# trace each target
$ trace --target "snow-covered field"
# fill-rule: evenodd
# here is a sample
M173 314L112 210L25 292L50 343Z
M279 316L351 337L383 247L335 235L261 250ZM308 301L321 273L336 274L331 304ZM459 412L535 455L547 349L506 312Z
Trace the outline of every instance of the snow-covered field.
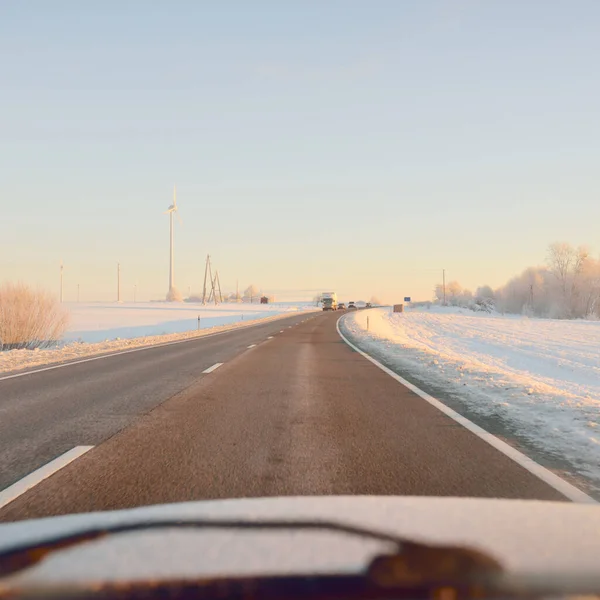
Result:
M66 304L70 314L69 328L64 337L64 341L81 341L89 343L104 341L118 338L122 339L185 332L197 330L199 316L201 329L238 323L244 321L276 316L316 308L302 303L286 303L265 305L237 303L201 306L201 304L185 303L147 302L149 303L110 303Z
M70 324L60 347L41 350L14 350L0 353L0 374L29 367L40 366L111 352L202 336L217 331L243 326L263 320L280 318L300 312L316 310L315 306L304 303L276 303L267 305L253 304L226 304L205 306L189 303L155 303L82 303L67 305L70 315ZM198 317L200 317L200 331L198 331Z
M554 457L562 464L568 464L575 479L584 478L596 495L600 494L600 322L535 319L475 313L465 309L431 307L393 314L388 308L352 313L345 320L344 327L364 350L384 360L399 372L460 398L475 415L500 420L519 438L549 457Z

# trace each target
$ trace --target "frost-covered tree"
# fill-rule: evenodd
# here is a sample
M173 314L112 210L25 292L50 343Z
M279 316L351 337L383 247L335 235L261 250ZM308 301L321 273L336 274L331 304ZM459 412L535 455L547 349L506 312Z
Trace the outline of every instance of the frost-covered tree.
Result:
M461 297L463 293L463 289L458 281L452 281L447 284L446 289L446 299L449 304L453 306L459 306Z
M259 298L260 294L260 290L252 283L244 292L244 301L250 302L255 301Z
M462 307L470 307L473 303L473 293L469 290L465 288L457 281L453 281L447 284L445 297L447 305ZM434 289L434 302L442 304L444 299L444 289L442 284L437 284Z
M548 249L547 263L549 269L556 279L559 292L558 297L554 299L558 314L556 316L569 318L578 316L580 289L582 283L582 274L586 269L586 264L590 257L588 248L584 246L574 247L566 242L553 242Z
M475 298L494 300L494 292L492 288L488 285L478 287L475 294Z
M587 256L577 276L576 285L572 301L573 302L572 309L577 316L588 317L600 316L600 261Z
M548 247L546 266L530 267L495 291L495 303L498 310L505 312L555 318L569 318L600 317L600 260L594 259L586 246L575 247L565 242L555 242Z

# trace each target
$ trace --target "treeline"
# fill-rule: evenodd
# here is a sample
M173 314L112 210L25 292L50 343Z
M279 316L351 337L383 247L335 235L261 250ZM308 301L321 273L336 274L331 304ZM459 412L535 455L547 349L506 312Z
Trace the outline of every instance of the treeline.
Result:
M538 267L530 267L496 290L486 285L479 288L473 293L455 281L449 283L446 287L446 304L466 307L476 310L493 311L542 317L571 319L576 318L600 318L600 259L593 258L587 246L574 247L567 242L556 242L549 245L545 264ZM438 304L443 302L444 293L442 284L435 287L435 300Z

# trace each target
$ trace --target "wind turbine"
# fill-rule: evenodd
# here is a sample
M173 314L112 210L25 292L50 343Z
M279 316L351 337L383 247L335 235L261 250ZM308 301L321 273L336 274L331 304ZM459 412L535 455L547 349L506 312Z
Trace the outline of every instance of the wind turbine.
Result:
M167 295L167 301L181 301L182 297L179 291L175 288L174 279L174 215L178 210L176 198L176 186L174 186L173 199L173 204L169 206L169 207L165 214L169 214L170 220L170 253L169 276L169 291Z

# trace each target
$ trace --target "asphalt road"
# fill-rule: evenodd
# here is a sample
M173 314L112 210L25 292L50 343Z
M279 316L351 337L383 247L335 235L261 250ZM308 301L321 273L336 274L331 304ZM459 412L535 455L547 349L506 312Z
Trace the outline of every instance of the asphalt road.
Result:
M0 489L77 444L96 447L0 510L0 521L191 500L284 495L359 494L444 495L565 500L559 493L414 394L346 345L338 336L335 326L339 313L295 317L214 337L102 360L0 382ZM209 375L201 372L219 361L225 364Z
M34 373L21 377L3 380L0 374L0 490L77 445L98 445L160 404L190 386L203 377L202 371L219 362L227 362L247 349L248 345L260 343L283 328L309 318L312 314L302 314L162 347L156 347L35 373L39 368L28 369Z

